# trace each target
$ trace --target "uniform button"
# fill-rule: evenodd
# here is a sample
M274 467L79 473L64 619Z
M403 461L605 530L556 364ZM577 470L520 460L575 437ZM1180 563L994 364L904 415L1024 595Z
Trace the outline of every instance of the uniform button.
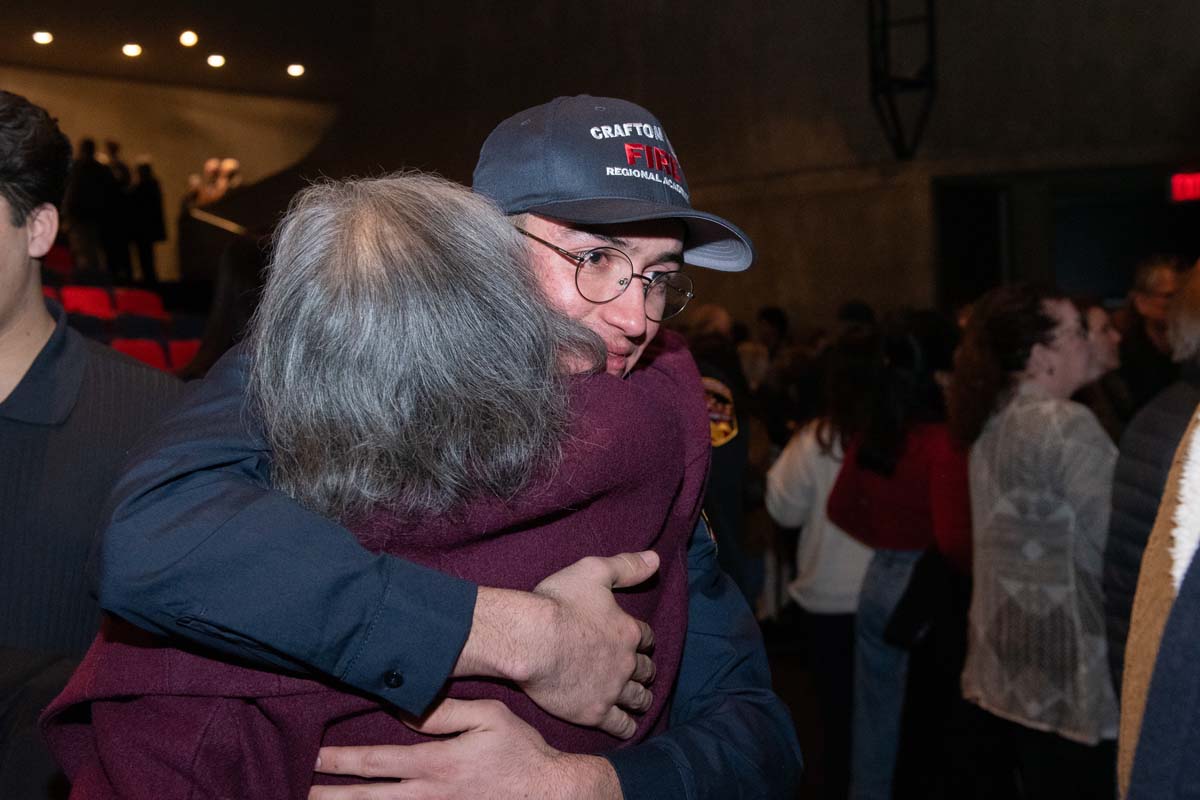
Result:
M395 689L400 687L404 681L403 675L397 671L393 670L390 670L384 674L383 679L384 683L390 688Z

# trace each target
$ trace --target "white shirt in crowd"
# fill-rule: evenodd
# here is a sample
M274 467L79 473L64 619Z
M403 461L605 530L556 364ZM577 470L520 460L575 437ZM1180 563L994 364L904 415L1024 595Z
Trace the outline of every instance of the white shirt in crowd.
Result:
M856 612L864 574L874 552L851 537L830 521L826 513L827 502L841 468L842 450L835 440L830 452L825 452L817 438L817 422L811 422L793 437L767 474L766 506L773 519L783 527L802 527L796 558L796 577L788 586L789 595L806 611L822 614L847 614Z

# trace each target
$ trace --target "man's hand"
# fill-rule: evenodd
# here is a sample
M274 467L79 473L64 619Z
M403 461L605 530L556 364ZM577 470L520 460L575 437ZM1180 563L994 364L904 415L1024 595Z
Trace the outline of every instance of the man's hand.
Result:
M543 580L531 593L480 587L470 635L453 673L457 676L488 675L512 679L532 700L549 713L576 724L596 727L622 739L632 737L637 726L627 712L648 709L653 696L646 686L654 677L654 664L645 652L654 644L650 627L624 613L613 599L612 589L635 586L650 578L660 565L656 552L585 558Z
M308 800L442 800L446 798L478 798L482 800L576 800L621 800L620 784L611 765L603 758L560 753L547 745L541 736L498 701L445 699L421 722L408 724L416 730L433 735L457 734L454 738L408 746L330 747L321 748L315 771L373 779L400 778L400 783L378 783L343 786L312 786Z

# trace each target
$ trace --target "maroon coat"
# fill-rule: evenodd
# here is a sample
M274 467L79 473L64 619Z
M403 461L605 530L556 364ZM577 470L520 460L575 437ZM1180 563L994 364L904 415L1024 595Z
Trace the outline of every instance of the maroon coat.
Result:
M571 391L574 422L554 477L530 485L515 501L481 500L454 514L413 519L381 512L353 528L363 545L489 586L529 590L550 574L586 556L655 549L662 558L658 576L639 588L617 593L618 604L634 617L648 621L655 633L656 690L652 707L638 719L636 743L665 728L669 697L679 667L687 619L687 544L699 513L710 451L705 400L694 364L679 338L665 333L661 347L627 381L600 374L574 380ZM116 619L109 619L68 686L43 715L43 728L54 753L74 783L73 797L105 798L218 797L305 797L318 747L325 745L410 744L429 739L405 726L396 710L332 684L253 669L185 651ZM449 682L446 692L454 698L496 698L538 730L552 747L569 752L596 752L616 748L621 742L597 730L579 727L548 715L506 681L462 679Z

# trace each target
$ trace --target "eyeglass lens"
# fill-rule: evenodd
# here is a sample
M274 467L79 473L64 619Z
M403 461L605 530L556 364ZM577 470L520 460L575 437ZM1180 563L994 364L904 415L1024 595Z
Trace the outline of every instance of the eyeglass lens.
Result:
M577 288L582 296L592 302L604 303L615 299L623 293L633 278L633 265L626 255L615 248L600 247L583 254L578 264L576 279ZM645 312L650 319L660 321L680 313L690 298L692 281L686 275L676 272L659 274L648 285L645 291Z

